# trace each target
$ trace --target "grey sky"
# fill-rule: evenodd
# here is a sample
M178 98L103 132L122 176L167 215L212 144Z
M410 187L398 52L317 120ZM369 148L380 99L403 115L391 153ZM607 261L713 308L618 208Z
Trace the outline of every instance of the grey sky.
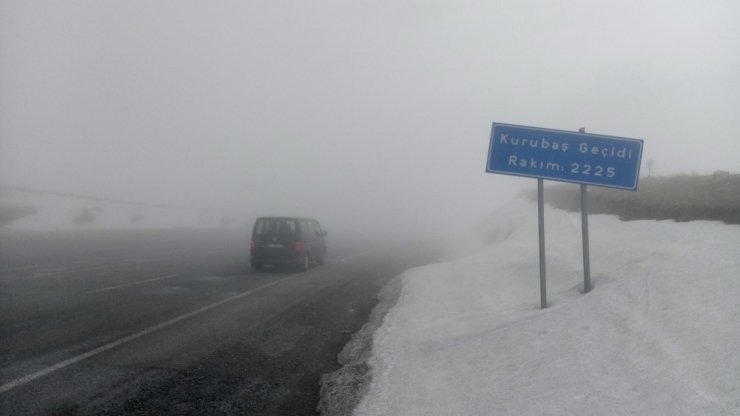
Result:
M0 1L0 183L161 203L248 210L257 214L276 212L323 216L361 212L371 219L413 218L418 211L433 214L416 217L443 221L450 217L476 219L520 187L536 186L534 181L484 173L491 121L568 130L586 127L587 132L645 139L644 161L653 158L656 173L740 171L740 2L734 1L318 1Z

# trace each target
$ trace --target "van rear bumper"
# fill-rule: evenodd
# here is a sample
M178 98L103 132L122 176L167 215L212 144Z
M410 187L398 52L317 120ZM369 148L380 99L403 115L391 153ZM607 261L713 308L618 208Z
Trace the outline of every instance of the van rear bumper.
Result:
M284 266L298 266L302 264L303 256L302 254L299 254L295 256L286 257L282 256L278 257L270 256L250 255L250 264L253 266L257 265Z

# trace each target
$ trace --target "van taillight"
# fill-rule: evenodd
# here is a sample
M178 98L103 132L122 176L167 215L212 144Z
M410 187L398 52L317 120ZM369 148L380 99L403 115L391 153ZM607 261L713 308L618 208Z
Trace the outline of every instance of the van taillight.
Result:
M250 250L254 250L256 246L256 245L254 241L251 241L250 246Z
M302 241L301 243L300 241L295 243L295 251L302 251L303 247Z

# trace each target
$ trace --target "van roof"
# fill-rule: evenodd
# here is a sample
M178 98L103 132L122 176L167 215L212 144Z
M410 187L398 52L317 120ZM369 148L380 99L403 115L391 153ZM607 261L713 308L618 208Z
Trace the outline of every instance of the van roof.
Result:
M257 220L266 219L287 220L309 220L316 221L316 220L312 218L302 217L298 217L278 216L263 216L265 217L261 217L257 218Z

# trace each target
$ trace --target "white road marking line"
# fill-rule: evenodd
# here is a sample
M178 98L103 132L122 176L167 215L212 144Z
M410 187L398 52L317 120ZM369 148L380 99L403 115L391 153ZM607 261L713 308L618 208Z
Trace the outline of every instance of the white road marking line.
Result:
M0 270L0 273L9 272L19 271L37 268L40 269L50 269L56 267L64 267L69 265L63 264L59 265L50 265L32 266L28 266L9 268L4 269Z
M153 257L149 254L147 255L134 255L119 257L98 258L92 261L88 260L81 260L68 263L58 263L41 265L25 266L0 269L0 273L19 271L31 269L39 269L39 271L50 270L65 267L73 267L82 264L103 261L123 261L131 259ZM183 255L184 255L197 251L195 250L188 250L184 251L174 251L156 254L153 256L169 256L177 253Z
M71 358L36 372L4 384L0 388L0 394L34 380L106 351L139 338L156 331L172 325L178 322L199 314L226 303L242 298L251 294L278 284L302 275L309 272L302 272L267 284L214 303L148 328L126 337Z
M155 278L123 284L104 288L85 292L85 294L95 293L107 291L129 286L150 282L163 279L179 276L178 274L170 274L172 275L167 275Z
M99 266L77 269L68 270L46 274L35 275L12 278L4 279L0 279L0 283L36 278L44 278L70 274L80 272L103 269L136 265L166 260L193 255L203 255L223 253L228 252L241 251L241 249L232 249L228 250L224 250L208 252L181 254L172 256L136 261L132 261L125 263Z

